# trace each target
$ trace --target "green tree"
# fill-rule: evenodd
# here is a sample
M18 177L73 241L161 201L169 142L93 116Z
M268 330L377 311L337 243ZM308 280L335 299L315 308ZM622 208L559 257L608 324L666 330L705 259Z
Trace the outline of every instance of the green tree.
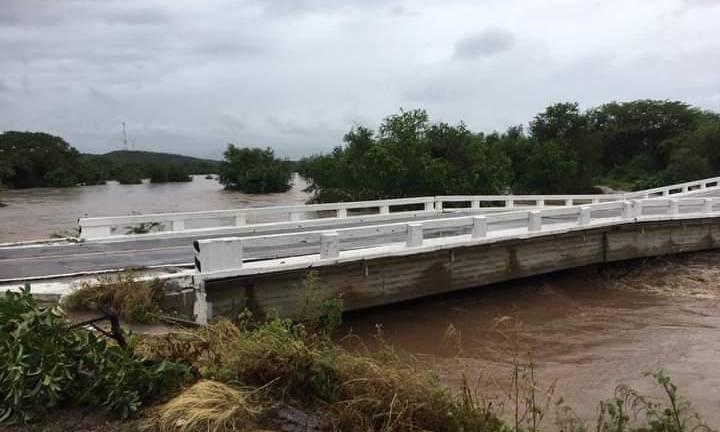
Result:
M272 149L248 148L239 148L230 143L224 154L224 160L220 168L220 182L228 189L239 190L246 193L267 193L284 192L291 188L291 173L290 165L287 161L276 158Z
M9 131L0 134L0 155L3 162L0 170L1 182L13 188L22 188L52 186L71 186L77 183L76 167L80 159L80 153L61 138L46 133Z

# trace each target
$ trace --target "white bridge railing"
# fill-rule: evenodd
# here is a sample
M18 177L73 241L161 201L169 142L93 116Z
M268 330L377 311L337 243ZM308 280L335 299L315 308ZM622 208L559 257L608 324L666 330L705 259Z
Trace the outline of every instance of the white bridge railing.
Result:
M569 206L617 201L635 198L649 198L675 195L679 196L701 190L720 187L720 178L712 178L624 194L556 195L485 195L424 197L352 202L236 209L195 212L185 212L85 218L79 219L80 237L86 239L120 238L139 235L208 234L213 230L230 230L235 227L266 225L267 230L291 228L320 227L324 225L357 222L379 222L402 218L411 218L427 216L445 211L491 212L536 207Z
M195 273L198 280L226 277L247 273L263 272L263 258L285 258L281 260L267 261L266 270L271 270L292 263L304 267L317 263L333 263L341 259L363 259L379 254L423 252L423 248L441 245L461 246L512 238L518 238L593 227L653 220L669 220L680 218L719 217L720 198L656 198L629 200L569 207L536 209L405 223L395 223L355 228L259 236L199 240L194 242ZM268 251L284 251L285 255L268 255Z

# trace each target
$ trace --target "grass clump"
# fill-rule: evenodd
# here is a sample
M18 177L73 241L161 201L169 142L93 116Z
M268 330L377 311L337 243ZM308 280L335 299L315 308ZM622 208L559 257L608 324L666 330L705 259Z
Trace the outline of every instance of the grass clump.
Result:
M126 273L115 278L111 277L100 278L96 283L84 283L77 289L63 298L62 305L69 310L84 311L102 311L110 309L117 313L120 317L129 322L138 323L151 323L156 321L161 312L160 305L163 297L164 283L158 279L147 281L138 281L132 273Z
M162 432L213 432L254 430L259 411L252 401L249 394L238 389L217 381L203 380L198 382L168 402L157 408L152 414L148 416L149 420L145 426L146 429Z
M41 307L31 296L29 286L18 292L7 292L0 300L0 426L29 422L54 407L64 404L100 408L124 418L135 412L147 401L173 391L189 376L190 367L165 360L148 361L135 355L131 346L127 349L99 338L95 334L72 327L58 307Z
M268 405L280 401L312 411L327 420L335 430L350 431L504 431L504 424L491 412L466 394L456 395L443 386L435 375L401 359L389 349L376 354L349 351L333 342L325 332L307 332L305 325L282 319L273 319L263 323L254 323L246 319L237 325L227 320L220 320L202 329L171 337L165 336L147 342L145 350L174 358L189 360L205 378L231 385L261 389L262 396ZM187 343L201 348L188 351ZM193 352L192 358L188 358L187 352Z

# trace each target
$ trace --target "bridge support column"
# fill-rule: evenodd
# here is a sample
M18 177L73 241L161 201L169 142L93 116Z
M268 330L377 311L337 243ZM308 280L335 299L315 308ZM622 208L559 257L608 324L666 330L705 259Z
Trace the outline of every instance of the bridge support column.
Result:
M487 236L487 218L484 216L474 216L473 219L473 225L471 237L474 239L483 238Z
M529 218L528 223L528 231L540 231L542 226L542 219L541 212L538 210L528 211Z
M205 326L212 317L212 303L207 301L207 296L204 287L204 281L195 281L195 300L193 306L193 314L195 317L195 323Z
M339 255L339 234L336 232L329 232L321 234L321 244L320 255L321 259L328 259L337 258Z
M418 247L422 246L423 242L423 225L420 223L411 223L407 225L407 247Z

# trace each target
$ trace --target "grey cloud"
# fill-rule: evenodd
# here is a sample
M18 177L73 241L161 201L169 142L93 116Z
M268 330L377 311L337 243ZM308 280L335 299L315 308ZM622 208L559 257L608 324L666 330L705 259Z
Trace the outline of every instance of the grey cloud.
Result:
M594 2L591 15L585 2L562 2L562 6L529 0L482 1L382 0L0 0L0 130L43 130L63 136L82 151L104 152L121 146L120 124L125 121L137 148L220 157L226 143L274 147L279 155L295 157L327 150L342 143L342 136L357 121L375 129L383 117L403 107L428 109L432 119L453 122L463 120L475 130L493 130L526 121L548 104L560 100L576 100L586 105L636 97L678 98L709 109L720 109L718 63L720 8L706 7L699 13L676 13L685 0L658 3L654 0L609 0ZM687 5L713 5L709 0L687 0ZM492 61L457 61L491 57Z
M500 28L488 28L480 32L468 35L458 40L455 46L454 57L458 59L471 59L490 56L509 50L515 43L515 36L510 31Z
M686 6L690 8L695 7L707 7L720 6L720 0L684 0Z

